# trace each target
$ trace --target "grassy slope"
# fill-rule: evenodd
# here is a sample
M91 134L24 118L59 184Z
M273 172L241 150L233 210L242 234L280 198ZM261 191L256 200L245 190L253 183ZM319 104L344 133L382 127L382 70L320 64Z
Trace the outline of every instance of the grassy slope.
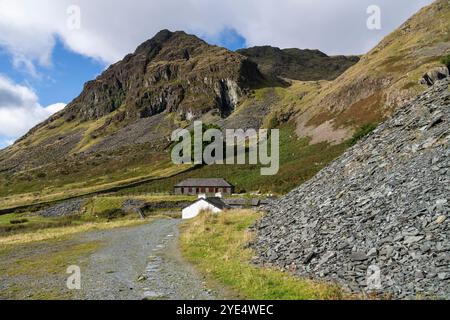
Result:
M297 111L296 120L298 124L315 127L329 120L333 120L335 128L347 128L351 131L367 123L380 121L390 114L392 110L414 97L426 88L417 82L423 74L431 68L440 65L439 61L442 55L450 53L450 6L446 0L438 0L430 6L424 8L410 19L402 26L387 37L357 63L333 82L322 82L319 90L313 91L295 104ZM298 132L301 137L304 133L300 128Z
M181 248L185 257L202 271L210 280L217 281L235 291L241 298L262 300L267 299L287 299L298 300L321 299L344 299L349 297L334 285L318 283L303 279L298 279L280 271L256 267L249 263L254 253L245 246L251 240L251 234L248 229L260 215L252 211L235 211L220 215L214 215L206 213L188 222L182 226L181 243Z
M224 177L237 187L237 191L256 191L278 193L285 193L310 178L322 168L341 154L346 148L348 144L332 145L325 143L310 145L307 138L298 139L296 135L292 124L282 124L285 120L283 115L297 111L300 104L310 101L311 95L318 92L327 81L309 82L293 81L291 86L286 88L276 88L277 102L275 107L265 119L264 127L271 128L280 126L280 172L275 176L261 176L259 166L249 165L224 166L220 165L204 167L194 170L185 172L188 166L172 166L166 156L158 162L138 165L136 167L124 165L123 169L116 168L116 172L94 178L88 179L84 171L79 172L77 181L73 182L70 176L68 181L61 177L53 177L51 173L42 178L34 178L30 181L26 180L11 181L0 186L0 195L8 195L0 199L0 209L45 201L52 201L104 190L146 179L157 178L174 175L174 177L147 183L141 186L128 189L120 193L127 194L157 192L170 192L174 184L184 179L192 177ZM251 99L262 100L267 89L258 89ZM85 169L89 175L96 175L91 169ZM22 193L23 189L35 191Z
M119 108L106 117L93 121L82 122L78 121L66 122L60 119L39 128L33 133L2 152L0 157L5 158L16 156L20 158L27 158L23 151L30 147L42 145L47 145L57 137L69 136L77 132L82 132L82 137L79 143L69 150L69 154L57 163L51 161L51 154L44 153L43 157L50 157L43 166L23 169L17 172L11 173L0 172L0 207L9 200L6 196L13 195L19 195L23 198L32 198L34 192L41 197L56 195L51 198L60 198L104 189L145 179L169 176L180 171L186 170L186 166L175 168L169 160L169 155L163 151L155 151L150 145L129 146L109 152L89 154L82 153L88 148L96 143L100 142L108 135L114 133L117 129L114 122L106 127L102 135L92 135L95 131L104 126L108 119L113 119L121 109ZM40 153L32 157L41 157ZM33 199L22 199L29 202Z
M282 127L280 133L280 170L278 174L274 176L261 176L259 165L217 165L207 166L186 172L170 178L148 183L137 187L121 191L120 194L130 194L156 192L170 192L175 184L185 179L195 177L209 177L224 178L235 186L237 192L246 192L257 191L281 194L289 191L293 188L309 179L343 152L347 146L346 144L337 145L333 146L326 143L314 145L309 145L307 139L298 139L295 134L292 126L287 125Z

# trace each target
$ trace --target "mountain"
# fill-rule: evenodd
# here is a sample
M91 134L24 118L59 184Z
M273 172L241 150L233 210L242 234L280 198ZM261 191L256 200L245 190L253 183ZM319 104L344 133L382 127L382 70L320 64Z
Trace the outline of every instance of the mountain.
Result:
M419 80L428 70L440 65L439 61L442 56L450 53L450 4L445 0L437 0L430 5L422 9L396 30L385 38L356 64L347 70L334 81L330 82L320 82L315 90L311 91L305 90L301 100L287 108L278 112L283 116L287 113L296 124L297 134L301 137L309 137L312 143L326 142L339 143L349 138L361 126L371 123L378 123L390 116L395 109L412 99L425 90L426 86L420 84Z
M357 56L335 56L331 57L318 50L303 50L294 48L286 49L281 49L269 46L259 46L250 48L238 50L237 52L247 57L258 65L263 74L269 77L279 77L304 81L333 80L343 73L343 72L360 60Z
M81 94L58 113L32 129L12 146L0 151L0 173L2 180L0 187L0 196L6 197L2 202L9 203L18 199L46 199L57 194L64 197L147 179L169 176L188 169L188 166L173 166L170 160L170 135L174 129L189 126L193 120L198 119L227 128L260 127L277 98L273 93L261 99L256 97L261 90L275 91L275 87L286 84L263 76L255 63L241 54L219 47L210 45L198 38L180 31L176 32L162 30L120 61L112 65L96 79L86 83ZM22 194L11 198L6 196L14 194Z
M450 208L450 92L449 88L450 78L447 78L395 112L392 118L382 124L369 136L362 140L312 179L269 206L268 212L256 226L257 235L253 245L259 255L258 262L278 266L304 277L335 282L353 292L378 293L397 298L450 298L449 252L450 248L449 220ZM381 277L381 287L368 286L368 272L378 272Z
M284 193L313 177L317 172L345 151L349 140L388 118L402 105L410 101L428 87L419 81L428 70L441 65L439 59L450 52L450 6L446 0L438 0L421 10L347 70L347 61L339 70L346 71L333 81L325 80L333 73L326 62L337 57L326 57L318 51L282 50L268 47L237 52L210 45L192 35L164 30L138 47L136 51L112 66L96 79L87 83L82 93L63 110L37 126L12 146L0 151L0 209L26 204L126 188L130 192L169 192L175 181L186 178L209 177L223 177L235 185L238 191L252 191ZM280 128L280 172L274 177L260 177L258 166L174 166L170 160L170 135L176 128L188 128L196 118L223 128ZM267 56L286 57L286 67L278 70L297 70L301 62L308 66L305 70L316 70L321 79L304 81L290 79L276 80L272 75L282 76L281 71L271 71L265 65L280 65L255 61L241 52L269 52ZM306 61L306 56L317 62L318 66Z
M220 118L229 115L252 88L264 85L265 80L254 63L241 55L219 47L210 45L196 37L185 33L163 30L154 37L140 45L135 52L126 56L123 60L112 65L95 80L87 82L82 93L63 110L34 128L12 146L0 152L0 172L3 176L0 195L15 193L41 191L46 188L62 187L72 189L130 179L139 176L159 176L158 171L164 171L161 175L169 174L163 170L180 170L172 168L167 152L168 140L172 131L209 112ZM80 184L80 174L83 180Z
M154 37L140 45L133 54L127 55L122 61L113 65L97 79L86 84L82 94L65 109L62 116L67 120L79 119L83 121L99 119L124 106L126 110L120 111L118 117L133 120L150 117L165 111L172 112L199 114L212 109L218 109L222 115L229 114L237 105L241 96L251 87L259 85L262 79L256 66L248 60L223 48L211 46L198 38L182 32L173 33L167 30L163 30Z

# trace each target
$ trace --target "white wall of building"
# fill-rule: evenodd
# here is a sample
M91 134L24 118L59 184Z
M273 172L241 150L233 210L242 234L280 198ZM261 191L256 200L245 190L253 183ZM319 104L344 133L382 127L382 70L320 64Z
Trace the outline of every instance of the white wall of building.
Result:
M223 211L222 210L212 205L203 199L196 202L182 210L182 218L185 219L190 219L195 217L198 216L201 211L205 211L208 210L214 213L218 213Z

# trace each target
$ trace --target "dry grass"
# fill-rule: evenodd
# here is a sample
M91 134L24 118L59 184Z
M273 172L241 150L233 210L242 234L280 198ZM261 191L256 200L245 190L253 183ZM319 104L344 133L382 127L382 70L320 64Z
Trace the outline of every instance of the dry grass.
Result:
M286 273L273 269L261 268L251 265L250 261L254 253L246 246L253 236L248 229L261 215L253 211L233 211L222 214L216 215L209 213L205 213L183 225L181 237L181 246L184 256L195 265L210 279L230 288L243 298L261 300L271 299L294 300L329 299L344 299L351 298L335 285L315 282L309 280L296 278Z
M98 230L106 230L121 227L133 226L144 223L148 223L149 220L134 220L119 220L110 222L88 223L82 225L48 229L44 229L26 233L16 234L0 238L0 250L10 245L26 244L29 243L42 241L53 240L80 233Z
M44 253L35 253L28 256L14 259L5 257L3 262L0 267L3 274L7 274L9 276L25 276L33 275L34 277L39 276L44 276L50 274L64 274L67 266L79 261L80 257L81 257L97 250L102 244L98 242L88 242L84 243L59 246Z

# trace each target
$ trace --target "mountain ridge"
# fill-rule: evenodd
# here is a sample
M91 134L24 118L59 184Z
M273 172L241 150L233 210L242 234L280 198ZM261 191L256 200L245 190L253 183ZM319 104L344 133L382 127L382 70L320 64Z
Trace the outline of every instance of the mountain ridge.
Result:
M383 39L377 46L361 57L360 61L348 69L333 82L323 82L318 90L304 97L308 104L300 102L295 110L291 110L297 129L297 134L301 137L310 137L313 143L327 142L334 143L339 143L349 138L358 127L368 123L378 123L386 119L395 109L413 99L427 88L418 82L426 72L433 68L441 65L439 61L441 57L450 53L450 4L445 0L437 0L420 10L394 31Z
M355 56L329 56L319 50L291 48L282 49L270 46L257 46L249 48L243 49L235 51L246 56L260 67L262 73L268 77L279 77L303 81L334 80L347 69L359 61L359 57Z

